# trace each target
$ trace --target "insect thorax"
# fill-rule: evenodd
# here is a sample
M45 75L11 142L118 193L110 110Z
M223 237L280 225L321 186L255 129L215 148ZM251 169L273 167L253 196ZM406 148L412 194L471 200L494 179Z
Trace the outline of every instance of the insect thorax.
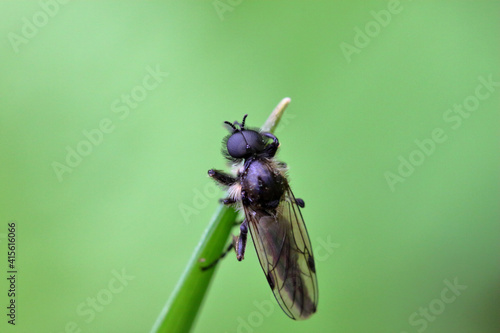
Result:
M266 159L256 159L248 162L241 175L241 187L242 201L243 205L249 206L255 209L268 209L277 207L287 186L287 182L286 177L280 168L277 167L273 160Z

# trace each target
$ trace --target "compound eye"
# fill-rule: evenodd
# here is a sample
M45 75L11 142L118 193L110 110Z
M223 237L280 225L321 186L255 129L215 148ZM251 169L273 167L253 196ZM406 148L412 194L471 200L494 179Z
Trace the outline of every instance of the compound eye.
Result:
M260 152L264 148L264 144L263 140L261 136L258 132L250 130L243 130L243 131L232 134L229 138L227 142L227 148L228 152L232 157L237 158L243 158L250 155L255 152Z
M241 132L237 132L230 136L227 142L227 148L228 152L231 156L236 158L240 158L244 157L247 153L247 145Z

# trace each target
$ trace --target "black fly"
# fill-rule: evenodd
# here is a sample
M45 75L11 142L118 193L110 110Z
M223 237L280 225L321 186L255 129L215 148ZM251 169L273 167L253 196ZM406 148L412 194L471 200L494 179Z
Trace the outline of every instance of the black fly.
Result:
M229 125L231 134L224 139L223 151L227 159L235 163L243 162L235 177L219 170L210 169L207 174L228 189L228 197L222 200L224 204L237 204L243 208L246 219L240 224L240 237L234 237L233 245L239 262L244 258L248 229L250 231L263 271L279 305L291 319L305 319L316 312L318 300L318 289L314 259L309 238L299 207L304 208L304 201L294 197L287 180L285 164L274 159L280 142L273 134L245 128L246 114L241 124L237 122L231 123L226 121L225 124Z

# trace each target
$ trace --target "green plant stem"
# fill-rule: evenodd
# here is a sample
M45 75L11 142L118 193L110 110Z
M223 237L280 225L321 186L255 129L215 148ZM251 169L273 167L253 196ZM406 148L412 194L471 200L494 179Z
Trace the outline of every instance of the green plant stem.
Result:
M213 268L203 271L201 267L218 259L220 255L225 249L226 244L237 217L237 213L234 208L225 206L221 204L204 233L187 266L179 281L169 299L158 317L156 322L152 328L151 333L182 333L189 332L192 327L209 286L217 265ZM284 98L273 111L261 129L264 131L272 133L278 124L285 109L290 102L290 98Z
M208 226L192 256L186 269L181 277L170 298L163 309L154 326L151 332L189 332L193 324L212 278L215 271L216 267L203 271L201 269L203 263L199 262L201 258L206 258L205 264L217 259L223 251L229 235L234 225L237 214L233 208L221 205Z

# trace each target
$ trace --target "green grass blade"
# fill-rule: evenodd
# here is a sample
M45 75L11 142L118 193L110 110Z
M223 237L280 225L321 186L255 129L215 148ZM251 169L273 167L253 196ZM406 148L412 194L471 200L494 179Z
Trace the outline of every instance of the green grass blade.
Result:
M187 266L177 285L174 290L159 316L150 333L184 333L190 331L196 318L217 266L202 272L201 267L216 260L225 249L225 247L228 243L228 239L235 222L238 213L231 207L221 205L218 209L204 233ZM290 98L284 98L273 111L261 129L272 133L278 124L284 110L290 101ZM200 263L201 258L205 259L205 263Z
M211 269L204 271L200 269L204 263L199 262L199 258L205 258L208 263L212 262L218 258L223 251L228 239L228 237L234 225L237 214L233 208L221 205L208 226L192 256L186 269L180 279L170 298L163 309L151 332L189 332L192 326L217 266Z

